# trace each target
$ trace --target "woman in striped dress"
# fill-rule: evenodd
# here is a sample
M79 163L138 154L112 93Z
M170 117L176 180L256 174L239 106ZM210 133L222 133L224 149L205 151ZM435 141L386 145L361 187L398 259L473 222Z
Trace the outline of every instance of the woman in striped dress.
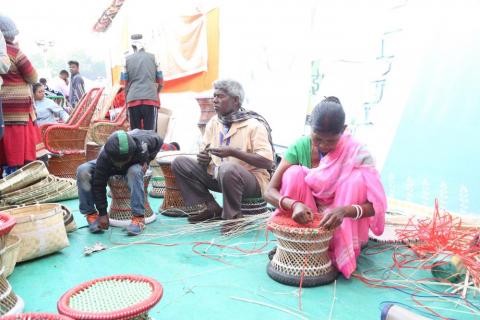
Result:
M7 74L2 75L4 83L0 91L0 96L3 103L3 113L5 125L5 131L4 136L0 141L0 164L6 167L7 174L13 172L18 168L31 161L36 160L36 154L37 148L41 148L41 138L39 129L34 122L36 118L33 101L32 92L32 84L37 81L37 72L28 59L14 42L15 37L18 33L15 23L7 16L0 15L0 29L5 39L7 46L7 53L11 61L11 65Z

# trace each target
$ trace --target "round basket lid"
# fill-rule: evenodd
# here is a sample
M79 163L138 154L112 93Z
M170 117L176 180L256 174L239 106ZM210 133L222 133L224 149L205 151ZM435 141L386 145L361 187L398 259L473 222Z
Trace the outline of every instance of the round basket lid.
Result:
M160 300L163 294L163 288L161 284L154 279L142 276L134 275L116 275L93 280L84 283L66 292L60 299L57 304L58 311L62 314L77 319L125 319L137 316L148 311Z
M4 213L0 213L0 236L2 236L8 234L10 231L15 225L15 220L11 215Z

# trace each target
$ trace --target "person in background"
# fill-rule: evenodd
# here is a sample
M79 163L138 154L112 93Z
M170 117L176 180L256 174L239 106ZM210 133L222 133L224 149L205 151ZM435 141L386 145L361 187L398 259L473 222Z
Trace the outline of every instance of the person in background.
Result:
M40 78L39 81L40 84L42 84L45 90L45 95L48 97L63 97L63 95L62 93L51 88L47 85L47 79L45 78Z
M384 229L385 213L387 204L384 189L372 157L366 148L346 132L345 113L339 99L335 97L327 97L314 108L311 115L311 123L312 133L299 139L287 149L268 186L265 197L268 202L278 208L275 214L288 216L301 226L313 222L313 213L321 213L323 217L317 227L335 230L330 246L329 253L334 266L348 279L357 267L356 260L360 253L361 246L369 240L369 230L378 235L382 234Z
M10 66L10 60L7 53L6 44L3 34L3 33L0 32L0 91L3 83L3 80L1 76L2 74L6 74L9 70ZM0 97L0 140L3 136L4 130L3 116L2 107L2 102Z
M68 77L69 79L69 73L65 70L61 70L59 73L58 77L51 81L53 82L51 88L55 91L62 93L63 96L68 99L69 91L68 83L69 85Z
M68 62L70 70L71 76L71 81L70 88L68 96L69 98L69 102L72 107L75 107L79 100L81 99L85 92L84 81L82 77L79 72L79 62L72 60Z
M5 167L5 174L13 173L16 169L37 158L37 148L41 148L42 144L39 128L34 124L36 117L32 96L31 85L37 82L37 72L29 60L14 42L16 35L18 35L18 31L13 20L6 16L0 14L0 29L5 39L7 51L11 64L10 68L6 74L2 75L3 81L3 85L0 91L0 99L2 99L5 128L4 136L0 141L0 164Z
M45 124L53 123L57 123L57 118L61 119L64 123L69 119L69 114L61 107L52 100L45 96L45 91L44 87L41 83L37 83L33 85L33 89L35 104L35 108L37 116L37 123L39 126Z
M207 123L203 140L203 147L196 160L184 156L178 157L172 162L172 170L187 206L203 205L204 209L199 214L188 216L188 222L193 223L214 219L234 220L242 217L241 208L241 202L243 198L254 197L261 197L268 184L270 177L269 170L273 169L273 149L270 128L265 119L255 112L246 110L242 108L244 93L241 83L231 80L219 80L214 83L214 107L217 114ZM222 225L221 233L226 234L234 232L237 227L235 220ZM223 210L216 201L208 190L221 192L223 196Z
M137 34L131 36L134 53L126 57L124 69L121 75L121 84L125 86L126 103L128 108L130 125L131 129L139 128L147 130L156 130L157 110L160 106L159 94L163 86L163 75L155 59L154 55L145 51L142 39L142 35Z

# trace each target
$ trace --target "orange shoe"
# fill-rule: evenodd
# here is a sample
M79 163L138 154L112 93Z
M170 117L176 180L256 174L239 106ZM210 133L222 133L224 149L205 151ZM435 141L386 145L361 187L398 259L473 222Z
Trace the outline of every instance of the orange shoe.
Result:
M92 233L101 233L105 230L108 230L109 226L109 220L108 215L101 216L97 214L91 214L87 216L87 221L90 221L90 219L96 218L91 223L89 222L89 231ZM90 217L90 216L94 216L95 217Z
M143 232L145 224L145 221L144 216L133 216L130 224L126 229L128 235L133 236L135 236L140 234Z
M95 222L98 216L99 216L97 212L89 214L87 214L86 217L88 225L90 225L94 222Z

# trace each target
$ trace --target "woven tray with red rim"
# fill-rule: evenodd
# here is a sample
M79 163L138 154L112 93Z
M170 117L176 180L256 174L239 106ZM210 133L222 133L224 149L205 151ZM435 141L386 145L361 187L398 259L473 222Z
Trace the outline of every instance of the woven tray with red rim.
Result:
M57 306L59 313L75 319L95 320L120 319L132 319L144 315L159 302L163 294L163 287L159 282L151 278L137 275L117 275L97 279L86 282L70 290L63 295L58 302Z

